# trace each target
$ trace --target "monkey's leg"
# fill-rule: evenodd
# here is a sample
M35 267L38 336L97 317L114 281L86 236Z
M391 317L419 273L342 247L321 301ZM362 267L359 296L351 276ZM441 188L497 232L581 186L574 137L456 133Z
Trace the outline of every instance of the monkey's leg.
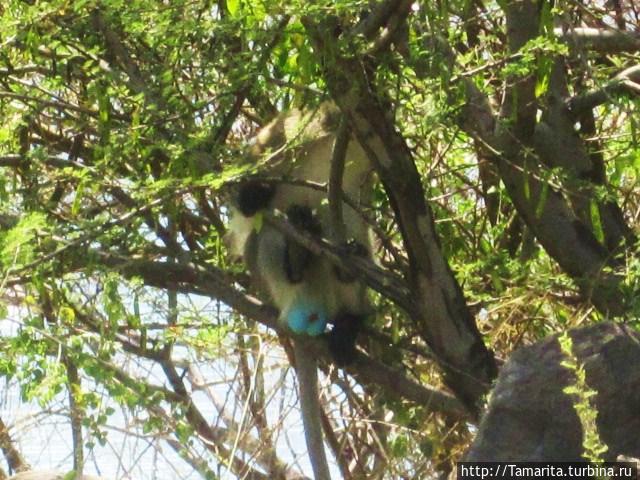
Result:
M365 321L366 315L353 313L348 311L341 311L333 320L333 328L328 334L328 346L333 359L338 366L344 366L354 362L356 355L356 343L357 337ZM334 270L337 281L343 285L341 289L357 291L362 288L361 283L357 281L356 275L347 270L334 265ZM364 258L369 257L370 253L367 247L361 243L355 240L351 240L345 244L344 249L345 254L357 256ZM361 295L365 295L364 290ZM367 303L364 299L362 303Z
M287 238L285 252L285 270L288 278L291 283L298 283L302 281L304 274L314 255L307 249L291 239ZM288 219L293 225L314 235L320 236L322 229L320 223L309 207L300 205L291 205L286 211Z

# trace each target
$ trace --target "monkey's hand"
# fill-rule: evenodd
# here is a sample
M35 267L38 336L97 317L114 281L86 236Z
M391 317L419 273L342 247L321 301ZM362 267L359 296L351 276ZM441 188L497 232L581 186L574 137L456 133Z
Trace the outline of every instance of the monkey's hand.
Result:
M354 239L351 239L344 244L341 249L344 255L351 256L357 256L363 258L367 258L369 255L369 251L366 246ZM335 265L335 273L339 281L343 283L352 283L356 278L356 276L350 272Z

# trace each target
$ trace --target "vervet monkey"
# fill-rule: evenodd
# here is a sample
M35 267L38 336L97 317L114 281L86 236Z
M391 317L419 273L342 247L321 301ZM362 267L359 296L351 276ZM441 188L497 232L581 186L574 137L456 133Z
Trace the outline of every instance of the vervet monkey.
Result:
M248 159L256 165L256 174L240 181L235 190L227 239L234 254L242 255L255 283L279 310L281 322L296 333L316 336L324 333L328 323L334 325L328 336L330 351L338 364L347 364L354 358L357 333L370 309L365 286L360 280L351 277L327 259L312 253L262 220L262 213L277 210L285 214L293 225L313 235L333 240L343 235L349 247L346 251L367 255L371 253L370 229L360 212L344 201L337 207L342 210L343 225L335 225L326 189L317 188L318 184L327 186L331 175L333 152L341 116L336 106L326 102L316 109L307 111L293 110L278 117L258 132L249 145ZM369 205L372 194L372 169L366 154L354 138L349 138L345 156L341 187L346 197L358 207Z

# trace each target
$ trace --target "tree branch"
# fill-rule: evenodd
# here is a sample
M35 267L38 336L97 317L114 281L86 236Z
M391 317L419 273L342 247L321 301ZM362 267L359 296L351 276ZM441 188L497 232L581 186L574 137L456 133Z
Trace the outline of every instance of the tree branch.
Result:
M581 27L566 29L558 28L554 29L554 33L557 37L587 49L607 53L632 52L637 52L640 48L640 34L627 32L614 29L605 29Z
M30 470L31 466L26 461L20 452L16 449L13 441L9 433L9 429L0 417L0 449L3 453L11 470L15 472L20 472Z
M625 310L620 284L620 278L608 270L608 264L612 258L605 248L599 244L592 232L578 221L561 194L531 172L535 172L531 162L537 163L536 159L530 156L531 129L535 124L535 109L531 111L531 105L527 106L525 98L531 99L533 86L530 80L523 95L516 104L525 103L520 108L520 130L516 132L515 127L496 132L497 116L488 99L470 79L462 78L467 101L457 120L460 126L482 145L487 157L498 164L500 175L519 214L532 229L537 238L549 254L580 286L585 297L591 300L600 311L612 314L622 314ZM453 69L455 62L455 54L446 40L432 36L429 47L437 49L447 60ZM511 105L508 101L503 107L502 117L511 118ZM516 41L512 40L514 48L527 42L526 37ZM537 36L537 29L529 28L530 35ZM513 23L509 31L519 28ZM528 111L525 122L524 109ZM525 141L528 137L529 149ZM531 15L522 15L526 19Z
M317 361L315 355L308 347L309 338L302 337L294 340L295 360L295 366L298 379L301 411L304 427L304 432L308 453L316 480L331 480L323 439L321 419L321 406L318 388Z
M409 259L410 268L408 282L416 308L412 309L412 319L420 329L420 333L435 353L447 383L472 412L476 403L488 389L495 374L495 366L492 355L486 348L468 309L460 287L443 256L435 230L433 213L426 203L420 177L404 139L396 131L385 110L371 93L369 81L361 61L339 57L339 46L326 34L327 26L310 18L304 18L303 23L323 61L325 70L324 75L334 99L349 120L358 140L378 172L395 213Z
M611 80L601 87L573 97L567 101L567 107L574 118L577 118L585 112L605 103L609 103L618 96L627 94L636 95L640 95L640 64L626 69L618 74Z

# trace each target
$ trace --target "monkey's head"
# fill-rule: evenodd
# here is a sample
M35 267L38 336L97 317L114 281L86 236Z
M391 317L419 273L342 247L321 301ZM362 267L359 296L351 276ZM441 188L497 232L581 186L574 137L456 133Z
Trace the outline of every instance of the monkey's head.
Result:
M275 193L275 186L271 183L252 177L228 185L224 193L228 206L229 221L228 230L224 237L224 242L229 250L231 257L235 259L240 258L244 255L246 243L260 220L256 220L256 215L268 208Z

